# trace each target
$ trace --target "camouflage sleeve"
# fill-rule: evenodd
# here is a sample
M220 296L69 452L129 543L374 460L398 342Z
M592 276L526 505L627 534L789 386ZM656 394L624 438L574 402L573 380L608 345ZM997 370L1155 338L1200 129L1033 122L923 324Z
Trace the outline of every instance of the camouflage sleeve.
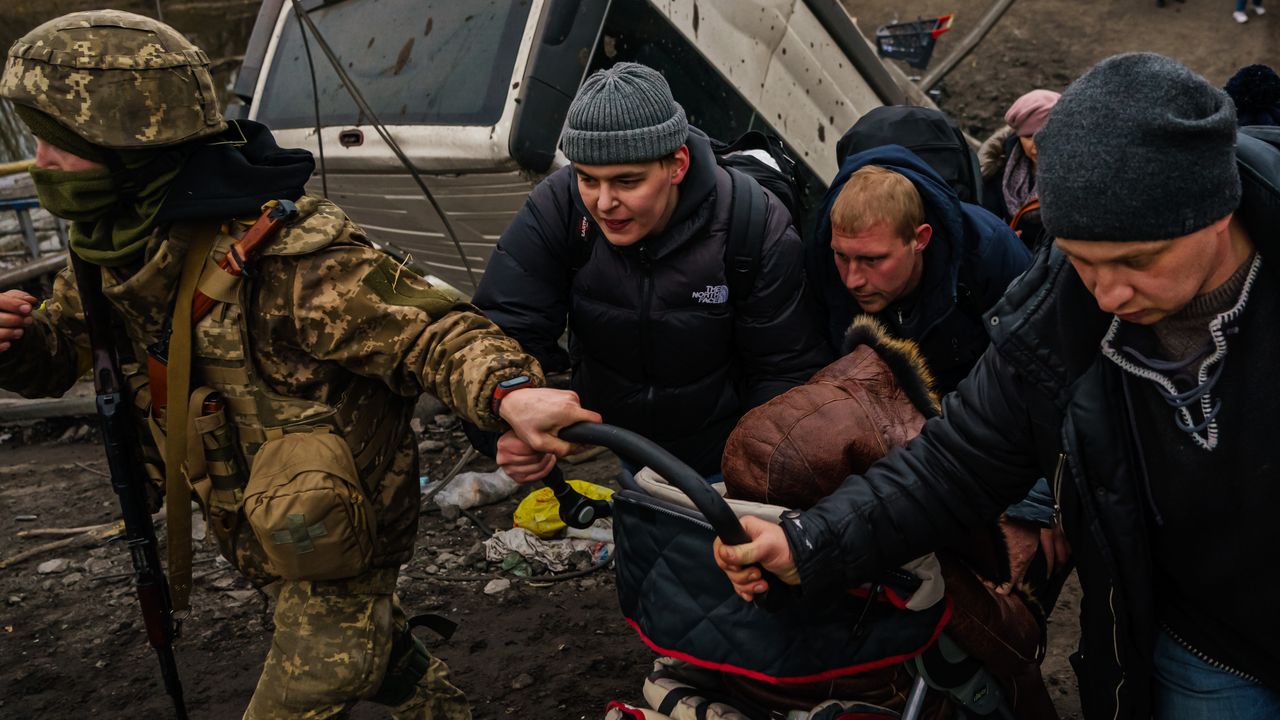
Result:
M497 382L524 374L543 384L540 365L471 305L452 292L439 289L379 251L365 247L340 245L293 260L289 293L277 299L288 304L300 349L318 360L337 363L352 372L384 381L393 391L406 396L429 392L469 421L489 431L503 428L490 409L491 398Z
M57 274L54 283L53 294L34 311L32 324L21 339L0 355L0 388L16 392L25 397L57 397L69 390L91 367L89 341L79 294L69 266Z

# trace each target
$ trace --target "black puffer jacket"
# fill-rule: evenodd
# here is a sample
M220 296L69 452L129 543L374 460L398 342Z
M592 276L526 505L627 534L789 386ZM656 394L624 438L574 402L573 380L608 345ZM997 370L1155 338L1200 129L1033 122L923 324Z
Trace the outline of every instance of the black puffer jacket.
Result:
M1150 718L1153 645L1157 630L1154 619L1153 574L1145 516L1146 498L1120 369L1100 354L1099 344L1113 317L1102 313L1068 261L1052 245L1041 248L1033 264L987 316L993 344L971 374L944 403L944 419L929 422L916 440L879 463L863 477L851 477L838 491L784 527L805 586L859 582L954 539L994 517L1027 492L1033 477L1049 476L1083 586L1080 649L1071 659L1079 678L1084 715L1090 719ZM1238 213L1263 256L1280 253L1280 150L1242 135L1239 144L1245 193Z
M718 473L724 441L743 412L804 381L830 359L805 291L801 243L782 204L770 195L760 269L749 298L728 298L724 257L729 216L730 178L717 164L705 135L692 129L688 140L692 164L680 188L676 210L663 233L626 248L611 246L597 229L582 224L587 217L571 168L562 169L541 182L497 245L473 302L550 370L562 369L570 362L557 343L568 321L574 386L585 407L600 412L605 420L653 439L703 474Z

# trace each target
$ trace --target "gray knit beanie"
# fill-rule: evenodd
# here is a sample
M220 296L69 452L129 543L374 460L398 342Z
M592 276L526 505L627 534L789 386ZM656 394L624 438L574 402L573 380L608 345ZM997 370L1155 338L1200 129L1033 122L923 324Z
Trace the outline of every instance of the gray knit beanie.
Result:
M1236 115L1228 95L1171 58L1149 53L1130 53L1106 58L1067 88L1044 127L1035 137L1039 157L1036 182L1042 204L1041 218L1051 236L1077 240L1141 241L1170 239L1196 232L1237 209L1242 191L1235 156Z
M569 108L565 128L561 137L561 147L570 161L592 165L617 164L651 161L668 156L687 141L688 125L684 109L673 99L668 83L660 73L642 64L625 62L596 72L585 80Z

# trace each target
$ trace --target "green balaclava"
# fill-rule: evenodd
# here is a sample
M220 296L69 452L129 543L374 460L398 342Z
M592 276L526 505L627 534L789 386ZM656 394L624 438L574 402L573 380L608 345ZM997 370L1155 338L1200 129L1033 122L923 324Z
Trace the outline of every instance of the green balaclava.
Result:
M24 105L15 105L16 112L38 138L60 149L101 165L91 170L71 171L34 168L30 170L41 205L52 214L70 221L70 248L85 261L107 267L118 267L134 261L145 247L172 180L181 169L188 152L185 146L152 149L110 150L90 143L43 112Z

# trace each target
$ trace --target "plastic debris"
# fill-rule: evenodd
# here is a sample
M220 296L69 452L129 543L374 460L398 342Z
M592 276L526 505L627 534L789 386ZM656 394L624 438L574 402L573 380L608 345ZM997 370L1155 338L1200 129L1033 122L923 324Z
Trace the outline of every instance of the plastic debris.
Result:
M550 487L543 487L531 493L520 502L513 515L513 526L527 529L542 538L554 537L566 528L566 524L559 518L559 503ZM582 480L573 479L567 481L570 486L586 497L597 500L610 500L613 493L611 489ZM612 540L611 531L607 538L589 535L583 536Z
M492 472L466 472L458 475L435 496L435 503L445 512L473 508L497 502L510 497L520 486L504 472L499 469Z
M570 538L584 539L611 544L613 543L612 520L609 519L597 520L591 527L583 529L568 527L565 532L565 537Z
M612 542L597 542L592 549L592 559L593 563L598 565L604 562L612 554L613 546Z
M513 569L519 566L519 562L507 559L514 553L530 565L536 562L544 565L552 572L562 572L572 567L574 553L581 553L592 558L596 553L597 541L582 539L571 539L549 540L540 538L524 528L513 528L498 532L484 542L487 561L504 564L504 569ZM505 567L511 562L510 568Z

